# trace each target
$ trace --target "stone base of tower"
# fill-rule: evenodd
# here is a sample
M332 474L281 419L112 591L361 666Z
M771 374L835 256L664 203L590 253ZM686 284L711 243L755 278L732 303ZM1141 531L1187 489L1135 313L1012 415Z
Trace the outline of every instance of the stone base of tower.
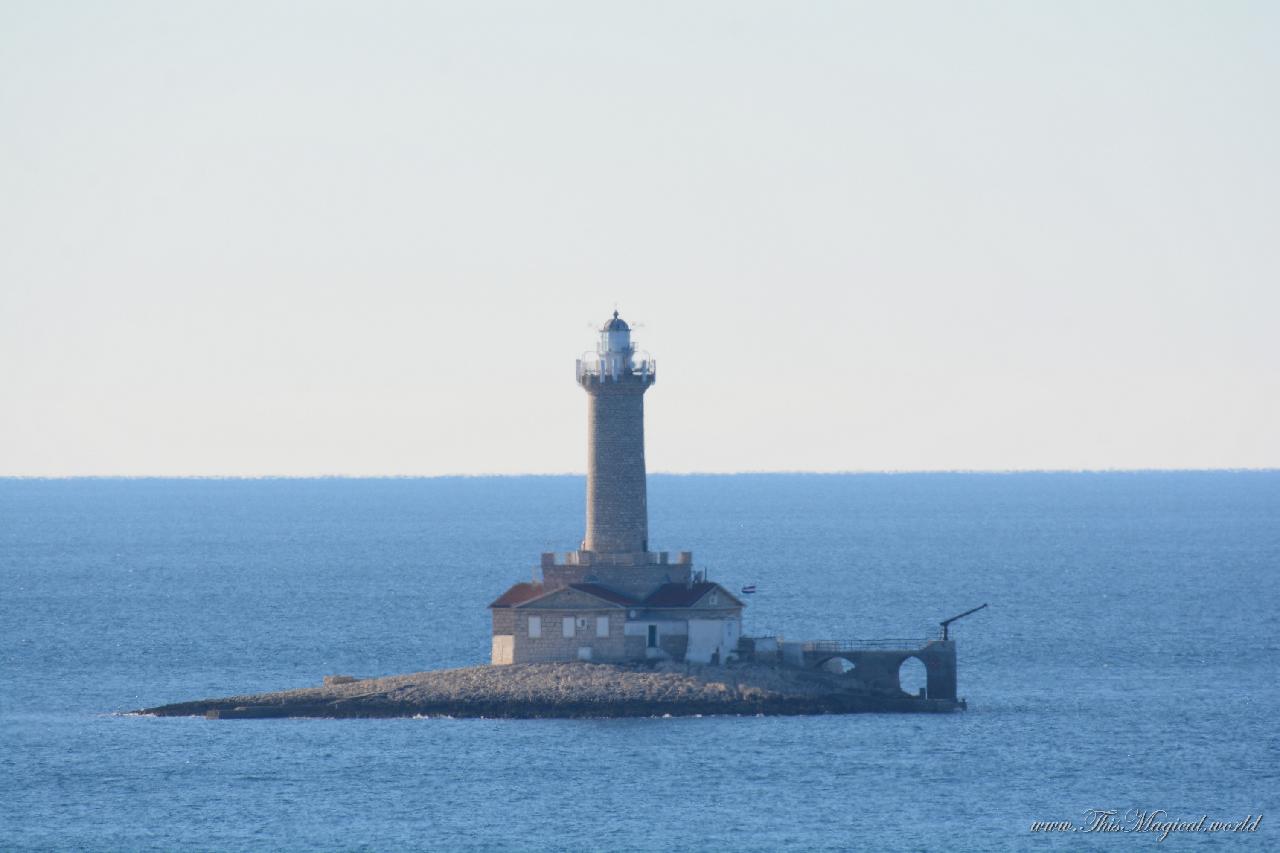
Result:
M637 552L618 554L604 554L583 550L562 554L545 552L540 560L544 583L548 588L564 587L576 583L595 583L604 585L632 596L643 597L662 584L673 583L689 584L695 579L691 552Z

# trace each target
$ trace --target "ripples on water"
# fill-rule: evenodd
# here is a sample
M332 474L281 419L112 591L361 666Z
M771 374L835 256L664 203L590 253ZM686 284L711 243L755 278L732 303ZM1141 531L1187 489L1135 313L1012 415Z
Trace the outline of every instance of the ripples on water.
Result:
M9 849L557 849L898 850L1115 849L1156 839L1031 835L1031 820L1080 819L1084 808L1163 808L1175 816L1229 818L1273 811L1280 764L1277 616L1280 611L1280 473L653 476L650 487L652 540L662 550L693 549L697 562L730 588L756 582L746 627L812 638L925 635L942 618L988 600L992 608L958 624L961 689L972 709L959 715L539 721L421 719L241 721L120 717L110 712L186 699L317 683L324 673L384 674L483 663L489 646L486 604L510 583L528 576L541 550L569 550L582 536L581 478L257 481L0 481L0 846ZM1276 846L1266 819L1255 836L1178 836L1178 846Z

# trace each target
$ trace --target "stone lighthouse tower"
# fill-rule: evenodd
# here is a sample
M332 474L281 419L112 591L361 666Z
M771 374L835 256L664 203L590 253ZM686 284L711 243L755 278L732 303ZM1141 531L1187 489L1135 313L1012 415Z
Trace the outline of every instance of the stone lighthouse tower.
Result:
M656 379L655 364L649 358L637 362L628 326L615 309L612 318L603 325L595 354L578 360L576 368L577 380L589 396L586 514L586 531L581 550L600 555L638 555L648 552L648 538L644 436L644 394Z
M655 362L637 354L628 324L616 312L600 329L597 348L576 361L576 380L588 395L588 439L585 535L577 551L541 554L541 580L516 583L490 605L493 622L491 662L495 664L577 660L630 661L673 659L700 662L724 661L737 650L744 602L693 569L692 552L650 551L644 442L644 395L656 380Z

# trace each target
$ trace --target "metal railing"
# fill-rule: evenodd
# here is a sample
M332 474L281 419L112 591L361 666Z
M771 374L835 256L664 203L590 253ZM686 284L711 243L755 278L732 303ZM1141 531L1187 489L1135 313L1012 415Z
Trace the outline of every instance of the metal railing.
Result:
M586 377L599 377L605 382L624 374L633 374L644 379L656 379L656 359L649 359L633 362L624 366L619 364L617 371L610 370L604 359L578 359L575 367L576 379L580 382Z
M808 641L803 643L802 650L808 652L840 652L866 650L885 650L918 649L934 641L932 638L889 638L885 639L859 639Z

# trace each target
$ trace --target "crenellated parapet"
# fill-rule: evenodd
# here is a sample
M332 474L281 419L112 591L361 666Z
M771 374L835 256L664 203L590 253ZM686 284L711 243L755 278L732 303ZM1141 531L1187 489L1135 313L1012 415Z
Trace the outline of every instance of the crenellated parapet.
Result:
M638 552L622 554L598 554L586 550L564 553L543 553L540 567L545 586L549 589L579 583L597 583L637 596L643 596L662 584L674 583L687 584L696 579L691 552Z

